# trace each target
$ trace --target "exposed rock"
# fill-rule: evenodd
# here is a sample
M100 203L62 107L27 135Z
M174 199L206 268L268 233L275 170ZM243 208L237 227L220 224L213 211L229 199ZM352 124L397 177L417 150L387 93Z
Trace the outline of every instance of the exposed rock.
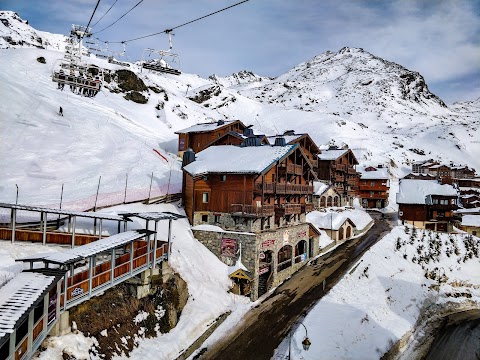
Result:
M135 91L140 92L145 91L148 89L144 83L133 71L127 70L121 69L123 70L117 70L115 73L117 77L118 86L125 92L130 91Z
M130 91L123 97L127 100L130 100L137 103L141 104L145 104L148 102L148 98L147 98L139 92L137 91Z
M46 61L44 57L42 56L40 57L38 57L37 60L39 63L46 64Z

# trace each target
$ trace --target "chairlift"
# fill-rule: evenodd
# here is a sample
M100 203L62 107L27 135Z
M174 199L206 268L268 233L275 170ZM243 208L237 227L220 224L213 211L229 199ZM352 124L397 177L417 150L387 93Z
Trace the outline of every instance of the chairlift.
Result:
M149 48L145 49L142 55L142 68L155 71L167 73L175 75L180 75L180 59L177 54L171 53L172 47L171 30L167 30L166 33L168 34L169 42L169 50L157 50ZM146 53L149 58L152 54L159 55L159 59L146 59Z
M110 56L108 56L108 62L114 64L127 67L130 67L130 64L126 62L117 60L114 56L126 57L126 46L125 42L122 42L123 47L123 51L118 52L114 52L112 51Z
M85 65L80 65L72 61L66 61L62 59L58 59L54 64L52 72L52 81L57 83L60 90L64 90L65 85L69 85L71 91L80 95L91 96L95 96L100 90L103 84L104 77L104 73L103 69L93 64Z

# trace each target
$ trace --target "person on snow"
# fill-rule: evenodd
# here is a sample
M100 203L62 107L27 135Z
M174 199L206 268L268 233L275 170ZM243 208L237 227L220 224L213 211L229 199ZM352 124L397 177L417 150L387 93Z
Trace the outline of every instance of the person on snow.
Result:
M63 109L60 105L59 114L59 115L63 116Z

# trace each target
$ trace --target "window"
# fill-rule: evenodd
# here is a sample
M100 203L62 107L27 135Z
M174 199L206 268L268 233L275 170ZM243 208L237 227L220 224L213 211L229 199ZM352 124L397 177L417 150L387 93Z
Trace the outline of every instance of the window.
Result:
M438 204L438 199L434 198L436 199L433 199L433 204Z
M202 222L208 222L208 215L202 215Z
M370 186L372 187L376 185L375 184L374 182L370 182Z
M203 178L204 181L208 181L209 179L208 175L204 175Z
M477 232L476 231L472 231L472 235L475 236L477 235Z
M215 223L220 223L220 215L215 215L214 218Z
M225 175L221 175L221 181L224 182L226 181L227 176Z
M202 202L204 203L208 203L209 201L209 193L207 192L203 192L202 197Z
M441 205L448 205L448 200L443 199L440 201Z
M44 300L38 303L34 310L34 324L36 324L40 319L43 315L44 305Z
M367 181L363 181L363 185L367 185Z
M451 199L451 204L454 205L456 204L456 199Z

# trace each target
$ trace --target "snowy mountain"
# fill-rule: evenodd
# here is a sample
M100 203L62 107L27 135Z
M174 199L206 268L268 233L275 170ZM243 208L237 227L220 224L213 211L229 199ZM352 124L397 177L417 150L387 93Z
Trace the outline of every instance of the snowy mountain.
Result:
M66 36L39 31L34 29L28 25L28 21L21 19L17 13L9 11L0 11L0 49L27 47L48 48L54 48L64 52Z
M257 132L276 134L288 129L309 133L319 146L349 144L362 162L389 163L391 172L398 177L405 174L411 161L431 158L468 164L480 170L480 145L478 141L480 118L478 102L458 103L449 107L429 91L422 76L401 66L381 59L361 49L344 48L337 52L325 52L273 79L242 71L227 77L212 76L208 79L184 73L179 76L145 71L136 63L127 68L93 57L84 57L82 61L103 67L106 76L103 91L94 98L79 96L67 90L60 91L51 80L51 71L63 56L66 36L39 32L32 28L15 13L3 11L1 15L2 53L0 60L1 101L0 108L2 140L1 144L3 172L0 176L0 201L13 202L18 184L20 202L58 204L62 184L66 184L64 201L76 202L79 207L92 207L99 177L101 175L100 200L104 203L123 201L126 178L128 173L127 200L148 197L152 171L155 194L180 190L180 172L175 157L165 153L176 153L177 136L173 132L196 123L225 118L239 119L248 125L253 124ZM57 113L61 105L66 116L60 118ZM153 149L160 151L168 160L161 158ZM36 60L44 56L46 65Z

